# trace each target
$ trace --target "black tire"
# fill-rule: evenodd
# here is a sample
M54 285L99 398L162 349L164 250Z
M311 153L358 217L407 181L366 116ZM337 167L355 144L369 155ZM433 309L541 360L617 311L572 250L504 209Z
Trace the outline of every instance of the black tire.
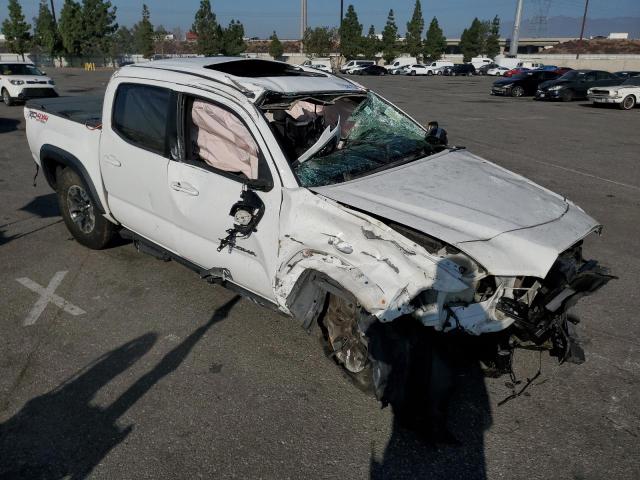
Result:
M429 70L427 73L428 76L433 76L433 71Z
M412 70L410 73L410 76L415 76L416 74L416 72Z
M3 89L2 92L2 99L6 106L10 106L14 105L14 101L11 97L8 91L9 90Z
M59 208L65 224L70 232L79 243L89 248L98 250L107 246L116 230L116 226L101 215L95 205L88 188L78 174L70 168L59 169L57 171L57 192Z
M522 97L524 94L525 93L523 87L519 86L516 86L511 89L511 96L514 97Z
M622 102L618 104L619 108L623 110L631 110L635 107L636 103L636 99L633 95L629 95L624 98Z
M568 89L566 89L562 92L561 96L561 100L564 102L571 102L573 99L573 91Z

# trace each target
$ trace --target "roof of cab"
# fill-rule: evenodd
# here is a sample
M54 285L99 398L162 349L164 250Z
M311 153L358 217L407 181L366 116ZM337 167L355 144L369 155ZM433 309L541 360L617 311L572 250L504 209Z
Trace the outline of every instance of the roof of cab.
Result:
M221 82L236 88L242 87L252 91L257 89L287 94L319 92L352 91L363 91L364 89L348 80L316 70L298 68L283 62L246 58L217 56L219 57L201 57L166 59L125 66L121 69L125 71L131 68L141 68L159 70L166 70ZM299 73L293 74L293 69Z

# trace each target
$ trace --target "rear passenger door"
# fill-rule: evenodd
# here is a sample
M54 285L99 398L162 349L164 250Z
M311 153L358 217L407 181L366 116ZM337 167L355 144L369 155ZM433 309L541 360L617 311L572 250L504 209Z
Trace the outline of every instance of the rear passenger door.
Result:
M110 86L116 91L108 91L106 99L113 95L112 110L104 114L100 148L100 167L109 205L114 217L125 226L139 234L172 251L176 252L176 237L171 215L171 200L167 186L167 172L171 150L175 145L175 116L176 94L162 83L145 80L145 84L127 80Z

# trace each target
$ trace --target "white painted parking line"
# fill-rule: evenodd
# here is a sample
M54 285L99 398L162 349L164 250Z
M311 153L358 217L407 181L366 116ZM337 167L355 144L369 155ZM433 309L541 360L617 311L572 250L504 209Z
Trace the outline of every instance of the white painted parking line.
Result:
M31 309L24 322L24 326L34 325L46 307L48 303L52 303L72 315L76 316L86 313L85 311L54 293L56 289L61 283L68 271L59 271L53 276L46 289L37 283L26 277L16 279L17 282L34 292L40 294L40 297Z

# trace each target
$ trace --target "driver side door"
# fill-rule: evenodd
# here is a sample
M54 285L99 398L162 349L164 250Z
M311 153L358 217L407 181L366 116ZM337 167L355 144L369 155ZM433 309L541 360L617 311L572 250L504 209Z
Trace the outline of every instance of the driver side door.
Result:
M273 181L279 177L271 174L273 167L268 156L268 150L254 121L241 107L223 97L205 99L197 96L202 92L183 91L179 100L178 134L183 146L180 158L169 162L167 186L172 202L173 219L178 231L178 247L180 255L205 270L220 268L229 270L232 282L262 297L274 302L273 281L277 267L276 262L278 248L279 216L281 199L280 186ZM251 181L259 179L267 186L263 191L251 190L263 207L262 216L252 232L234 237L234 218L231 214L232 208L241 201L243 192L248 189ZM258 172L247 170L238 157L246 153L235 146L250 143L258 155ZM200 106L205 104L219 117L203 119L209 124L194 127L194 102ZM206 127L206 138L201 134Z

